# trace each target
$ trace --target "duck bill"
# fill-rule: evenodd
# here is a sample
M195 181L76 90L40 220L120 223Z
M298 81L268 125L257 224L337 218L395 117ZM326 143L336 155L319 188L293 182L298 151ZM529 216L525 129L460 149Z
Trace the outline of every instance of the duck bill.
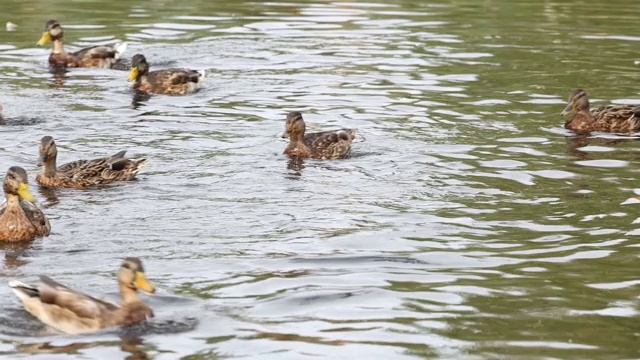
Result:
M561 116L565 116L569 115L572 111L573 109L572 104L568 104L566 108L561 112Z
M283 134L282 133L282 138L289 138L290 136L289 128L288 130L287 128Z
M38 46L42 46L45 45L51 41L51 35L47 32L45 31L42 35L40 39L37 43Z
M147 279L145 273L141 272L136 272L136 276L135 278L134 285L136 288L141 290L148 295L152 295L155 291L155 289Z
M44 166L46 161L46 157L45 155L41 155L38 160L37 165L39 167L40 167Z
M132 67L128 78L128 81L135 81L138 77L139 71L137 67Z
M18 189L18 195L20 198L30 202L35 202L35 198L31 193L29 189L29 185L24 183L21 183Z

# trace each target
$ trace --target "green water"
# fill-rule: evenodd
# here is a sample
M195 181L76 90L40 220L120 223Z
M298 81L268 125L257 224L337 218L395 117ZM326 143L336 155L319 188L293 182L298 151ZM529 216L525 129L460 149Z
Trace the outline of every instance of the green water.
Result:
M640 35L636 2L572 1L327 2L105 1L4 1L0 21L18 24L17 31L0 31L0 99L10 124L0 129L0 164L21 166L35 177L38 141L44 134L56 137L61 162L114 153L122 149L151 161L137 182L101 189L37 193L52 224L52 235L23 247L6 247L0 269L1 284L14 278L33 283L43 273L84 292L117 300L114 274L123 256L143 258L149 279L161 289L156 297L144 299L157 314L149 324L132 330L110 330L88 336L65 336L48 329L26 313L7 286L0 286L0 355L8 358L253 359L412 359L627 359L640 357L637 326L638 270L637 164L640 159L636 140L608 134L579 138L563 128L560 114L572 89L587 88L593 105L640 102L637 64ZM153 68L186 67L208 71L203 91L182 97L157 96L135 104L123 71L76 68L57 80L46 69L49 48L35 47L47 19L58 18L65 30L65 44L69 49L117 40L127 41L126 59L143 52ZM291 110L303 111L309 131L346 127L358 129L352 160L293 163L283 156L284 115Z

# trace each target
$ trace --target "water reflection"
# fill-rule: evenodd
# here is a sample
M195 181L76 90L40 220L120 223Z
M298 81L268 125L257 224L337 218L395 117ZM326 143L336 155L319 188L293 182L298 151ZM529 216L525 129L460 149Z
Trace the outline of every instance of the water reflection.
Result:
M2 268L13 270L23 266L29 262L24 259L24 254L33 248L33 241L29 241L27 242L0 242L0 249L4 254L4 267Z
M68 344L54 345L50 342L32 343L18 344L16 348L17 353L36 355L49 354L81 354L84 349L104 347L119 346L120 349L129 354L124 358L130 360L146 360L151 358L144 347L144 343L142 338L134 336L123 336L120 341L73 342Z
M302 170L306 167L305 164L305 158L295 157L294 158L290 158L287 162L287 169L294 171L287 174L292 175L298 177L302 175ZM290 178L293 179L297 179L295 178ZM284 156L286 155L281 155Z
M131 104L131 108L135 110L139 109L140 107L145 105L145 101L146 102L151 98L151 94L149 93L138 91L133 91L133 95Z

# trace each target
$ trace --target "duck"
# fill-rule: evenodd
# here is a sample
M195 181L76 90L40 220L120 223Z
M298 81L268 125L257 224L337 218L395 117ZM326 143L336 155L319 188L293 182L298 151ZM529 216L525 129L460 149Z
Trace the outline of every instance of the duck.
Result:
M137 54L132 57L132 63L130 73L128 80L133 82L133 90L137 92L161 94L174 95L181 95L193 93L200 89L202 86L205 75L205 70L194 70L178 68L173 68L153 71L149 72L149 65L144 55Z
M153 317L154 313L150 307L143 303L138 294L138 289L151 296L155 291L154 286L147 280L141 260L134 257L128 257L123 260L117 276L122 304L118 304L93 297L72 289L55 281L46 275L40 275L38 286L32 286L16 280L9 281L9 286L21 301L25 310L42 322L50 327L67 334L83 334L95 332L102 329L120 326L131 326L139 324Z
M293 158L337 159L349 158L351 153L351 144L356 135L356 131L352 129L343 129L328 131L305 134L306 126L301 113L296 111L287 113L285 131L282 137L291 139L283 154Z
M4 180L3 187L5 193L6 201L0 207L0 241L8 242L29 241L38 237L49 236L51 228L49 221L42 211L32 203L36 200L29 190L28 177L26 171L22 168L18 166L12 166L8 170Z
M39 149L40 157L37 165L44 168L36 177L36 181L41 185L46 187L79 188L83 188L100 184L109 184L118 181L129 181L135 179L140 169L147 164L147 159L129 159L125 157L126 151L121 151L111 156L89 160L78 160L59 166L56 165L57 153L57 148L54 139L50 136L44 136L41 140Z
M596 131L600 132L629 133L640 131L640 106L636 105L611 105L594 109L590 109L589 101L587 92L582 89L576 89L570 93L567 106L560 114L566 118L564 128L580 133L586 133Z
M68 53L64 50L63 43L63 31L59 21L51 19L47 21L45 25L45 30L36 45L43 46L51 42L53 43L53 48L49 58L49 63L51 67L58 68L75 68L79 67L102 68L115 68L119 59L126 50L127 44L123 42L119 42L109 45L101 45L84 48L76 52Z

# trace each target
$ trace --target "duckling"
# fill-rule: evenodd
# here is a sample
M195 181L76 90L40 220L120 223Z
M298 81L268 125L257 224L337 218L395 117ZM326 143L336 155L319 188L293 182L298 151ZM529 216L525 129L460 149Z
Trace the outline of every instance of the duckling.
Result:
M351 129L344 129L305 134L306 127L304 121L300 112L290 112L286 118L286 126L283 138L289 137L291 141L283 153L291 157L301 157L321 159L341 159L350 157L351 144L356 134L355 130Z
M201 88L205 74L205 70L194 70L175 68L160 70L149 72L149 66L143 54L136 54L132 59L131 69L128 81L134 81L133 90L141 92L150 93L174 95L179 95L192 93Z
M5 177L3 186L6 198L6 202L0 205L0 241L28 241L40 236L49 236L51 227L48 219L40 209L33 204L35 197L29 192L28 178L26 172L22 167L14 166L9 168Z
M153 312L139 297L137 289L150 295L154 293L155 289L146 278L141 260L130 256L123 261L118 274L118 280L121 297L121 305L98 299L74 290L59 283L44 275L40 276L40 282L37 287L25 284L17 280L10 281L9 285L13 291L21 300L25 310L42 322L51 327L68 334L78 334L95 332L101 329L118 326L132 326L145 321L154 316Z
M50 66L58 68L75 67L115 68L117 61L122 55L126 49L126 43L120 42L110 45L103 45L88 47L72 53L65 52L63 45L63 31L61 26L58 21L53 19L46 22L45 26L45 30L37 45L42 46L53 41L53 48L49 60Z
M78 160L56 167L57 151L56 144L51 136L44 136L41 140L39 151L40 153L40 159L37 165L44 167L43 171L36 176L36 181L43 186L48 187L82 188L98 184L108 184L117 181L127 181L135 179L140 169L147 164L147 159L128 159L124 157L126 151L121 151L109 157L87 160Z
M601 132L632 133L640 130L640 106L634 105L625 105L617 106L611 105L590 110L588 96L586 91L582 89L576 89L569 95L568 104L560 115L567 116L564 127L577 132L588 132L597 131Z

